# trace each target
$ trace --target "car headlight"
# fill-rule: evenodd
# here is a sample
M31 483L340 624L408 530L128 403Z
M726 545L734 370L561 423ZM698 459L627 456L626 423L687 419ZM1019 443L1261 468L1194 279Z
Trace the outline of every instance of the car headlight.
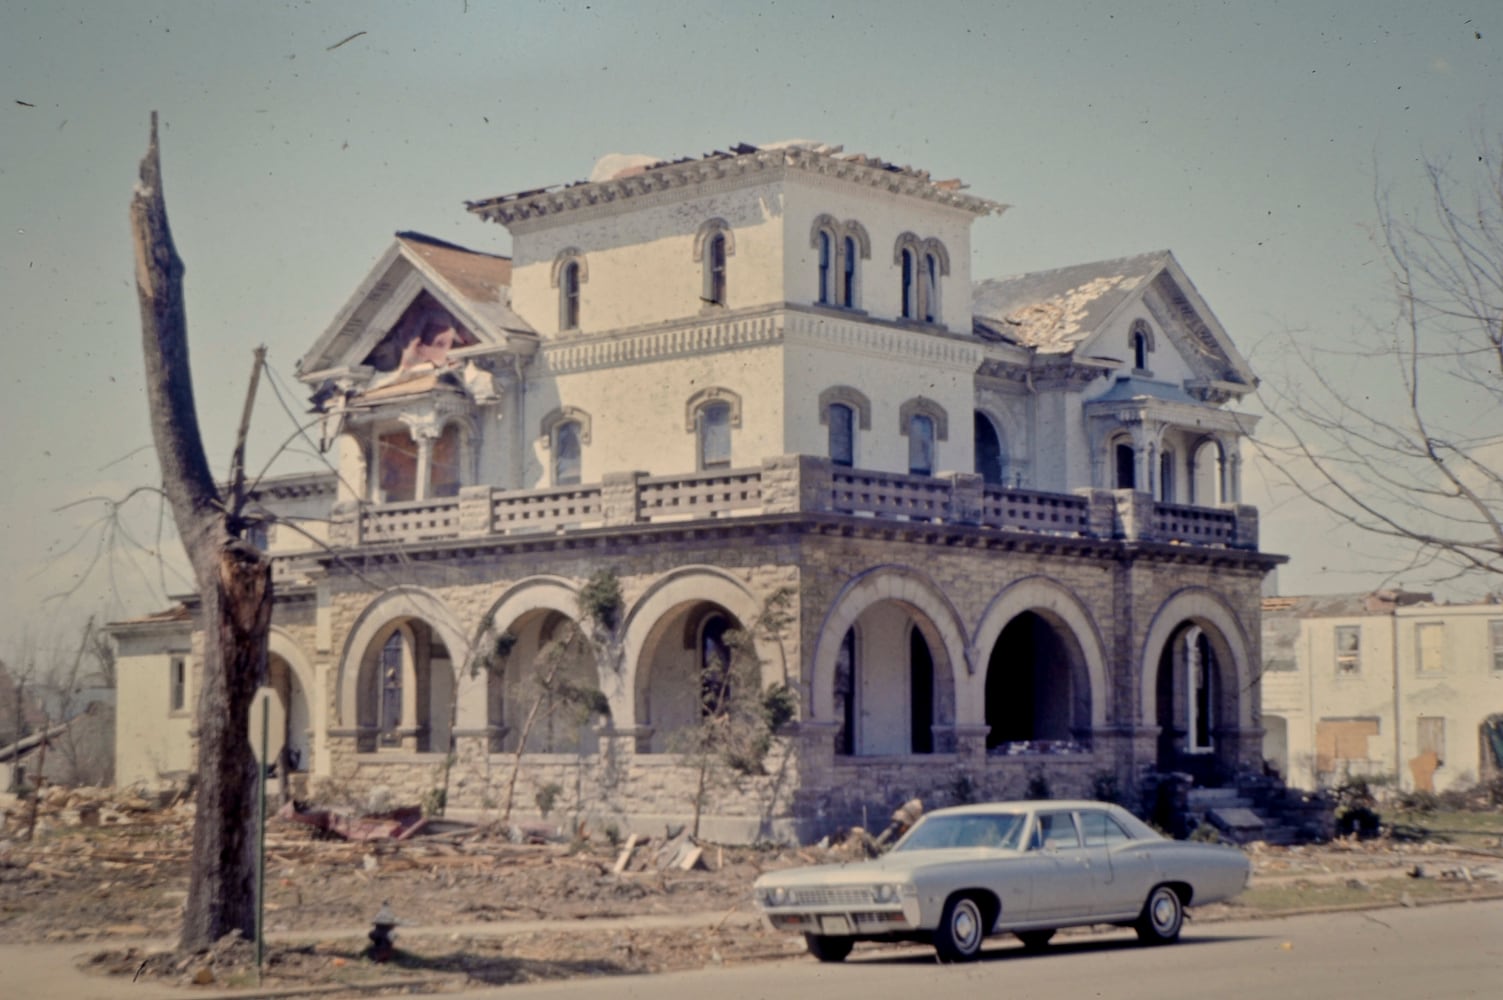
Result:
M786 904L791 901L791 894L786 888L780 886L767 888L763 890L763 899L765 904L769 906L781 906Z
M899 900L901 893L900 886L896 884L886 883L876 885L874 894L875 902L879 904L895 903Z

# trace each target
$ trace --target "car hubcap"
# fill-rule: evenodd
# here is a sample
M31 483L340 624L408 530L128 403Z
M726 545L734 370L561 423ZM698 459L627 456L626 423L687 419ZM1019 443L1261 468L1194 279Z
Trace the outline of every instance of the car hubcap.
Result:
M1171 928L1174 922L1175 908L1174 901L1162 892L1154 901L1153 912L1153 918L1157 927L1162 930L1167 930Z
M974 940L977 934L978 926L977 916L968 904L957 908L953 922L953 929L956 940L963 946L969 946Z

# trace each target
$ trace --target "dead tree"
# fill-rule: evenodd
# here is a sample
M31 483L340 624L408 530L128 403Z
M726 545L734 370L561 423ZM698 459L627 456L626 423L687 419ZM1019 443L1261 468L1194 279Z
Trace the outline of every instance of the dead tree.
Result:
M251 750L248 719L253 696L264 676L272 594L269 562L243 538L243 461L235 461L227 496L222 497L210 471L197 420L191 380L183 288L184 267L170 236L160 169L156 113L152 113L150 141L130 207L150 421L165 491L190 562L201 601L199 625L203 632L202 678L197 709L197 790L188 899L178 946L197 951L233 930L252 937L255 926L255 864L256 762ZM247 421L242 421L236 456L242 455Z
M1496 592L1503 565L1503 400L1503 140L1480 141L1475 162L1460 176L1436 161L1426 161L1426 206L1413 213L1394 208L1385 192L1378 192L1378 243L1389 268L1394 295L1393 319L1364 329L1287 337L1281 357L1292 367L1265 383L1273 431L1256 442L1273 475L1345 524L1386 541L1389 571L1444 582L1470 578Z

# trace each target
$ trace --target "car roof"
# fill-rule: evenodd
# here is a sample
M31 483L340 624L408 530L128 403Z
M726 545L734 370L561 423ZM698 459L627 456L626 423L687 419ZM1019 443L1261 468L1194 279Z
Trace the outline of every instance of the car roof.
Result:
M1120 811L1122 807L1106 802L1094 800L1044 800L1018 800L977 803L941 808L928 811L924 816L947 815L992 814L1000 812L1019 812L1045 810L1065 810L1098 809L1110 811Z

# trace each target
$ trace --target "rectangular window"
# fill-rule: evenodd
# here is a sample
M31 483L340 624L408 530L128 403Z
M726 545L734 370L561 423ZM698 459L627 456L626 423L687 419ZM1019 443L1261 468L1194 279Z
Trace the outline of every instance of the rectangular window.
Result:
M1416 627L1417 655L1417 672L1422 675L1442 674L1445 670L1445 639L1443 622L1419 623Z
M1419 751L1421 755L1432 752L1436 755L1437 766L1444 766L1446 758L1445 733L1445 718L1420 716L1417 720Z
M827 411L829 454L834 465L846 467L854 466L854 414L851 408L842 404L832 404Z
M1492 668L1494 672L1503 673L1503 619L1494 619L1489 622L1490 633L1491 657Z
M171 657L169 671L170 701L170 711L175 712L181 712L185 710L186 702L186 688L187 682L186 659L179 656Z
M1335 626L1335 649L1336 671L1338 675L1357 674L1361 671L1360 648L1360 626Z

